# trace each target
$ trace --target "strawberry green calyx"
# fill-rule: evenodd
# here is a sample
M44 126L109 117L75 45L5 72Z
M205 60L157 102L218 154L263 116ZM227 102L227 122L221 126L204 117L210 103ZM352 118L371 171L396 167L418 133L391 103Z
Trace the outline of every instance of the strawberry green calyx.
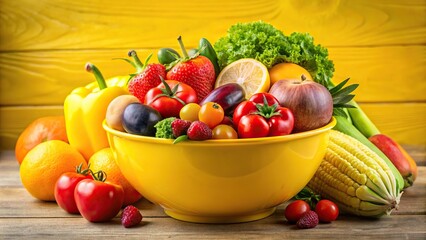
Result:
M87 64L86 62L85 69L88 73L89 72L93 73L95 77L98 84L100 90L107 88L107 85L105 80L103 76L97 67L91 63L88 62Z
M101 169L100 171L93 173L93 172L91 173L94 180L97 181L105 182L107 178L107 176L106 172L102 171Z

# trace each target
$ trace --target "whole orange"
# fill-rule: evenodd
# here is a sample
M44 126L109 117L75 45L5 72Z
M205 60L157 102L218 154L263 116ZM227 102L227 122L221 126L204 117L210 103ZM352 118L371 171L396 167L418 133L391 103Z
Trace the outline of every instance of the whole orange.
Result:
M28 153L24 158L20 166L20 176L23 185L32 196L43 201L55 201L54 190L57 179L65 172L75 172L76 167L82 163L83 168L87 168L87 163L83 156L75 149L67 143L59 140L49 140L39 144L29 151Z
M101 170L105 172L107 176L106 182L107 181L117 184L123 187L124 193L124 199L123 206L129 205L134 203L141 199L142 197L140 193L136 191L134 187L129 183L122 173L115 161L112 150L109 148L105 148L100 150L91 156L88 163L93 173L97 172Z
M20 135L16 143L15 148L15 156L20 165L22 161L27 153L34 147L42 142L50 140L60 140L68 143L68 139L66 134L65 125L65 121L64 116L48 116L46 117L42 117L35 120L27 126L24 130Z
M310 73L304 68L299 65L292 63L281 63L274 65L269 71L271 85L275 83L280 80L284 80L295 79L300 80L302 74L309 80L313 80L313 79Z

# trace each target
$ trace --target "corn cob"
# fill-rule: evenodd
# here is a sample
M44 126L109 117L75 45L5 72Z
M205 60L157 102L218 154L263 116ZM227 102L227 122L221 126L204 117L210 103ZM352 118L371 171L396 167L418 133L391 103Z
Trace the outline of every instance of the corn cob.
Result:
M385 163L393 174L395 179L396 189L395 189L398 193L402 191L404 187L404 180L399 172L394 165L384 153L379 149L371 142L353 125L349 123L347 119L341 116L335 116L337 121L336 125L333 129L337 130L352 137L356 139L364 145L366 146L383 159Z
M378 217L384 214L390 214L392 210L397 208L402 192L398 191L395 178L387 163L374 152L356 139L350 136L335 130L331 130L330 135L330 141L323 161L314 176L307 185L316 193L319 194L324 198L330 199L336 203L342 211L361 216Z

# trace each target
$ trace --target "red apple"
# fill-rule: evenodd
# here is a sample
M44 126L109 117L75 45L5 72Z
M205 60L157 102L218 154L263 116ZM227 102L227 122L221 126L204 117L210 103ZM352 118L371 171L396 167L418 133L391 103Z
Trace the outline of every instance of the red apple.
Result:
M333 111L333 100L331 95L327 88L313 81L304 79L303 74L300 80L280 80L272 85L269 92L276 97L282 106L288 108L293 112L295 121L293 132L303 132L321 127L329 123L331 119Z

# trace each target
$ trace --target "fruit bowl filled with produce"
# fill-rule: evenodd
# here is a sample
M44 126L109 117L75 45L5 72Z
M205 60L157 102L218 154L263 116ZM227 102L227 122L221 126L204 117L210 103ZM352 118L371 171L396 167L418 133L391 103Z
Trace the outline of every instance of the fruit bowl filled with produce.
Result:
M252 221L266 217L273 213L276 206L288 200L298 193L309 181L321 163L328 143L328 132L335 124L334 120L325 126L311 131L283 136L258 138L193 141L185 141L173 145L173 140L135 135L112 129L104 122L104 127L107 132L110 144L122 173L137 190L148 200L161 206L170 217L186 221L219 223Z
M129 94L117 97L109 104L103 127L107 133L108 141L120 170L131 185L150 201L161 206L169 216L185 221L213 223L246 222L263 218L273 213L276 206L292 198L308 183L322 162L328 143L330 130L337 122L332 116L334 103L339 103L341 98L334 98L326 87L313 81L308 72L297 72L291 80L281 75L281 70L275 71L250 55L224 63L219 50L218 55L208 41L202 37L196 53L187 53L179 36L182 58L174 49L161 49L157 55L159 63L145 64L143 71L132 78L128 85ZM135 51L130 51L129 55L135 64L141 63ZM255 23L268 28L264 23Z

